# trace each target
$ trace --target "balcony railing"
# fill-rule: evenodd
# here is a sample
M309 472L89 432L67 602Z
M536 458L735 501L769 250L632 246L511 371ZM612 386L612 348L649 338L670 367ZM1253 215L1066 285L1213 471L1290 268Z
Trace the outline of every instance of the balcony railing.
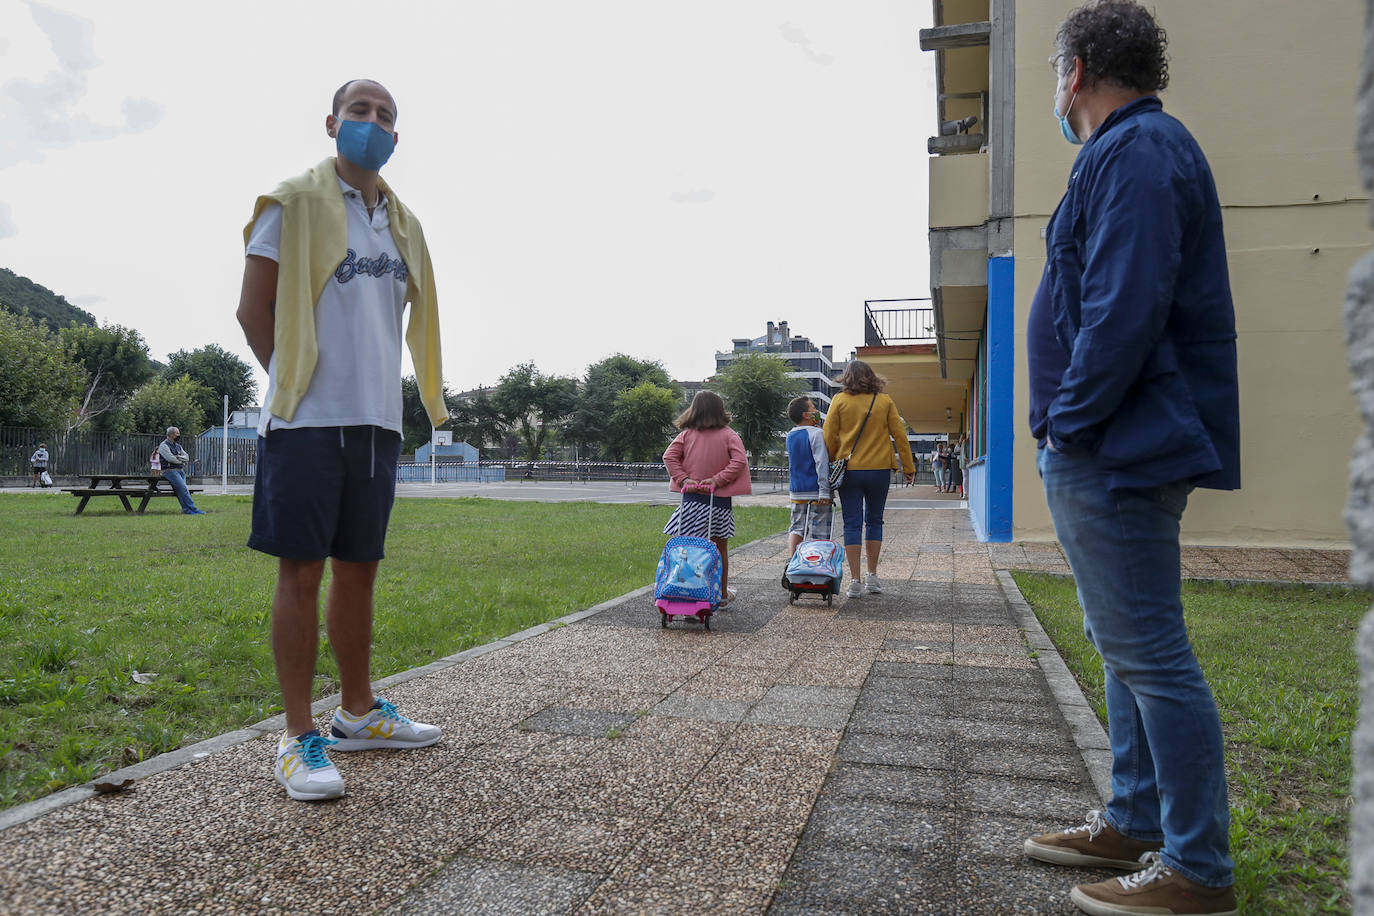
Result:
M934 308L930 307L874 308L874 304L883 304L909 302L928 302L928 299L897 299L893 300L869 300L865 302L865 346L888 346L926 343L933 344L936 340Z

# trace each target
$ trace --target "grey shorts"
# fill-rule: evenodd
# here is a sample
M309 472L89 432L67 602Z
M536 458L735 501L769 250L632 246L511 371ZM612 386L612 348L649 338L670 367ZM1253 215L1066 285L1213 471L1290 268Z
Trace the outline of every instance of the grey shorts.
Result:
M811 501L792 501L789 534L800 535L811 540L831 540L833 509L833 504L822 505L813 500Z

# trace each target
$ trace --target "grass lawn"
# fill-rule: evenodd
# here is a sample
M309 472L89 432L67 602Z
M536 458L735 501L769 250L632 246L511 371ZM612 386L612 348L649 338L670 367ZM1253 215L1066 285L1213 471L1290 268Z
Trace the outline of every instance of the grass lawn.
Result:
M276 560L245 548L252 500L245 496L197 496L208 516L183 517L172 500L155 501L146 516L128 515L112 501L93 501L79 518L65 493L0 495L0 675L0 808L17 804L165 751L261 720L281 710L268 636ZM487 500L397 499L378 582L373 671L375 678L402 671L614 597L651 581L670 507L552 504ZM737 545L786 530L787 508L737 507ZM336 669L322 631L315 698L337 691Z
M1358 624L1371 603L1369 593L1332 587L1184 582L1185 614L1194 647L1217 700L1225 736L1231 811L1231 840L1241 912L1250 913L1349 912L1347 843L1351 765L1350 740L1358 708L1358 668L1354 646ZM1101 661L1084 636L1073 583L1071 578L1015 573L1017 583L1104 723L1105 713Z

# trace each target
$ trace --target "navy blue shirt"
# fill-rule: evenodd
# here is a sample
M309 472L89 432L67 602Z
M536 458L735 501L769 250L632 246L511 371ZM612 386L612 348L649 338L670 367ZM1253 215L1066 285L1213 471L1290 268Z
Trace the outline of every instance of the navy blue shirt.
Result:
M1209 166L1199 146L1182 124L1162 111L1160 99L1148 95L1118 108L1099 126L1075 158L1067 188L1047 227L1047 263L1029 315L1027 344L1031 435L1061 450L1094 455L1113 488L1155 486L1179 480L1219 489L1239 488L1239 425L1235 327L1219 201Z

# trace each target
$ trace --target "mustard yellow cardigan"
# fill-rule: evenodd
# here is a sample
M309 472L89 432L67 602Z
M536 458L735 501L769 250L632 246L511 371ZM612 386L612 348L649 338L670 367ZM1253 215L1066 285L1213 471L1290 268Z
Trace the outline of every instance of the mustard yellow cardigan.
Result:
M332 156L301 175L288 180L256 201L252 218L243 231L246 247L253 227L264 209L275 202L283 207L282 232L276 293L274 330L275 386L269 411L290 422L309 386L318 358L314 310L323 289L347 251L347 212L344 200ZM432 264L419 221L383 181L378 182L386 198L391 233L408 272L406 299L411 308L405 336L415 367L420 395L433 426L437 427L448 418L443 395L439 320Z
M843 391L833 398L822 429L831 461L851 455L848 467L855 470L892 468L894 442L903 473L914 474L914 463L905 427L891 398L885 394L851 394ZM871 401L873 408L865 426L864 421ZM862 426L863 432L862 442L855 443Z

